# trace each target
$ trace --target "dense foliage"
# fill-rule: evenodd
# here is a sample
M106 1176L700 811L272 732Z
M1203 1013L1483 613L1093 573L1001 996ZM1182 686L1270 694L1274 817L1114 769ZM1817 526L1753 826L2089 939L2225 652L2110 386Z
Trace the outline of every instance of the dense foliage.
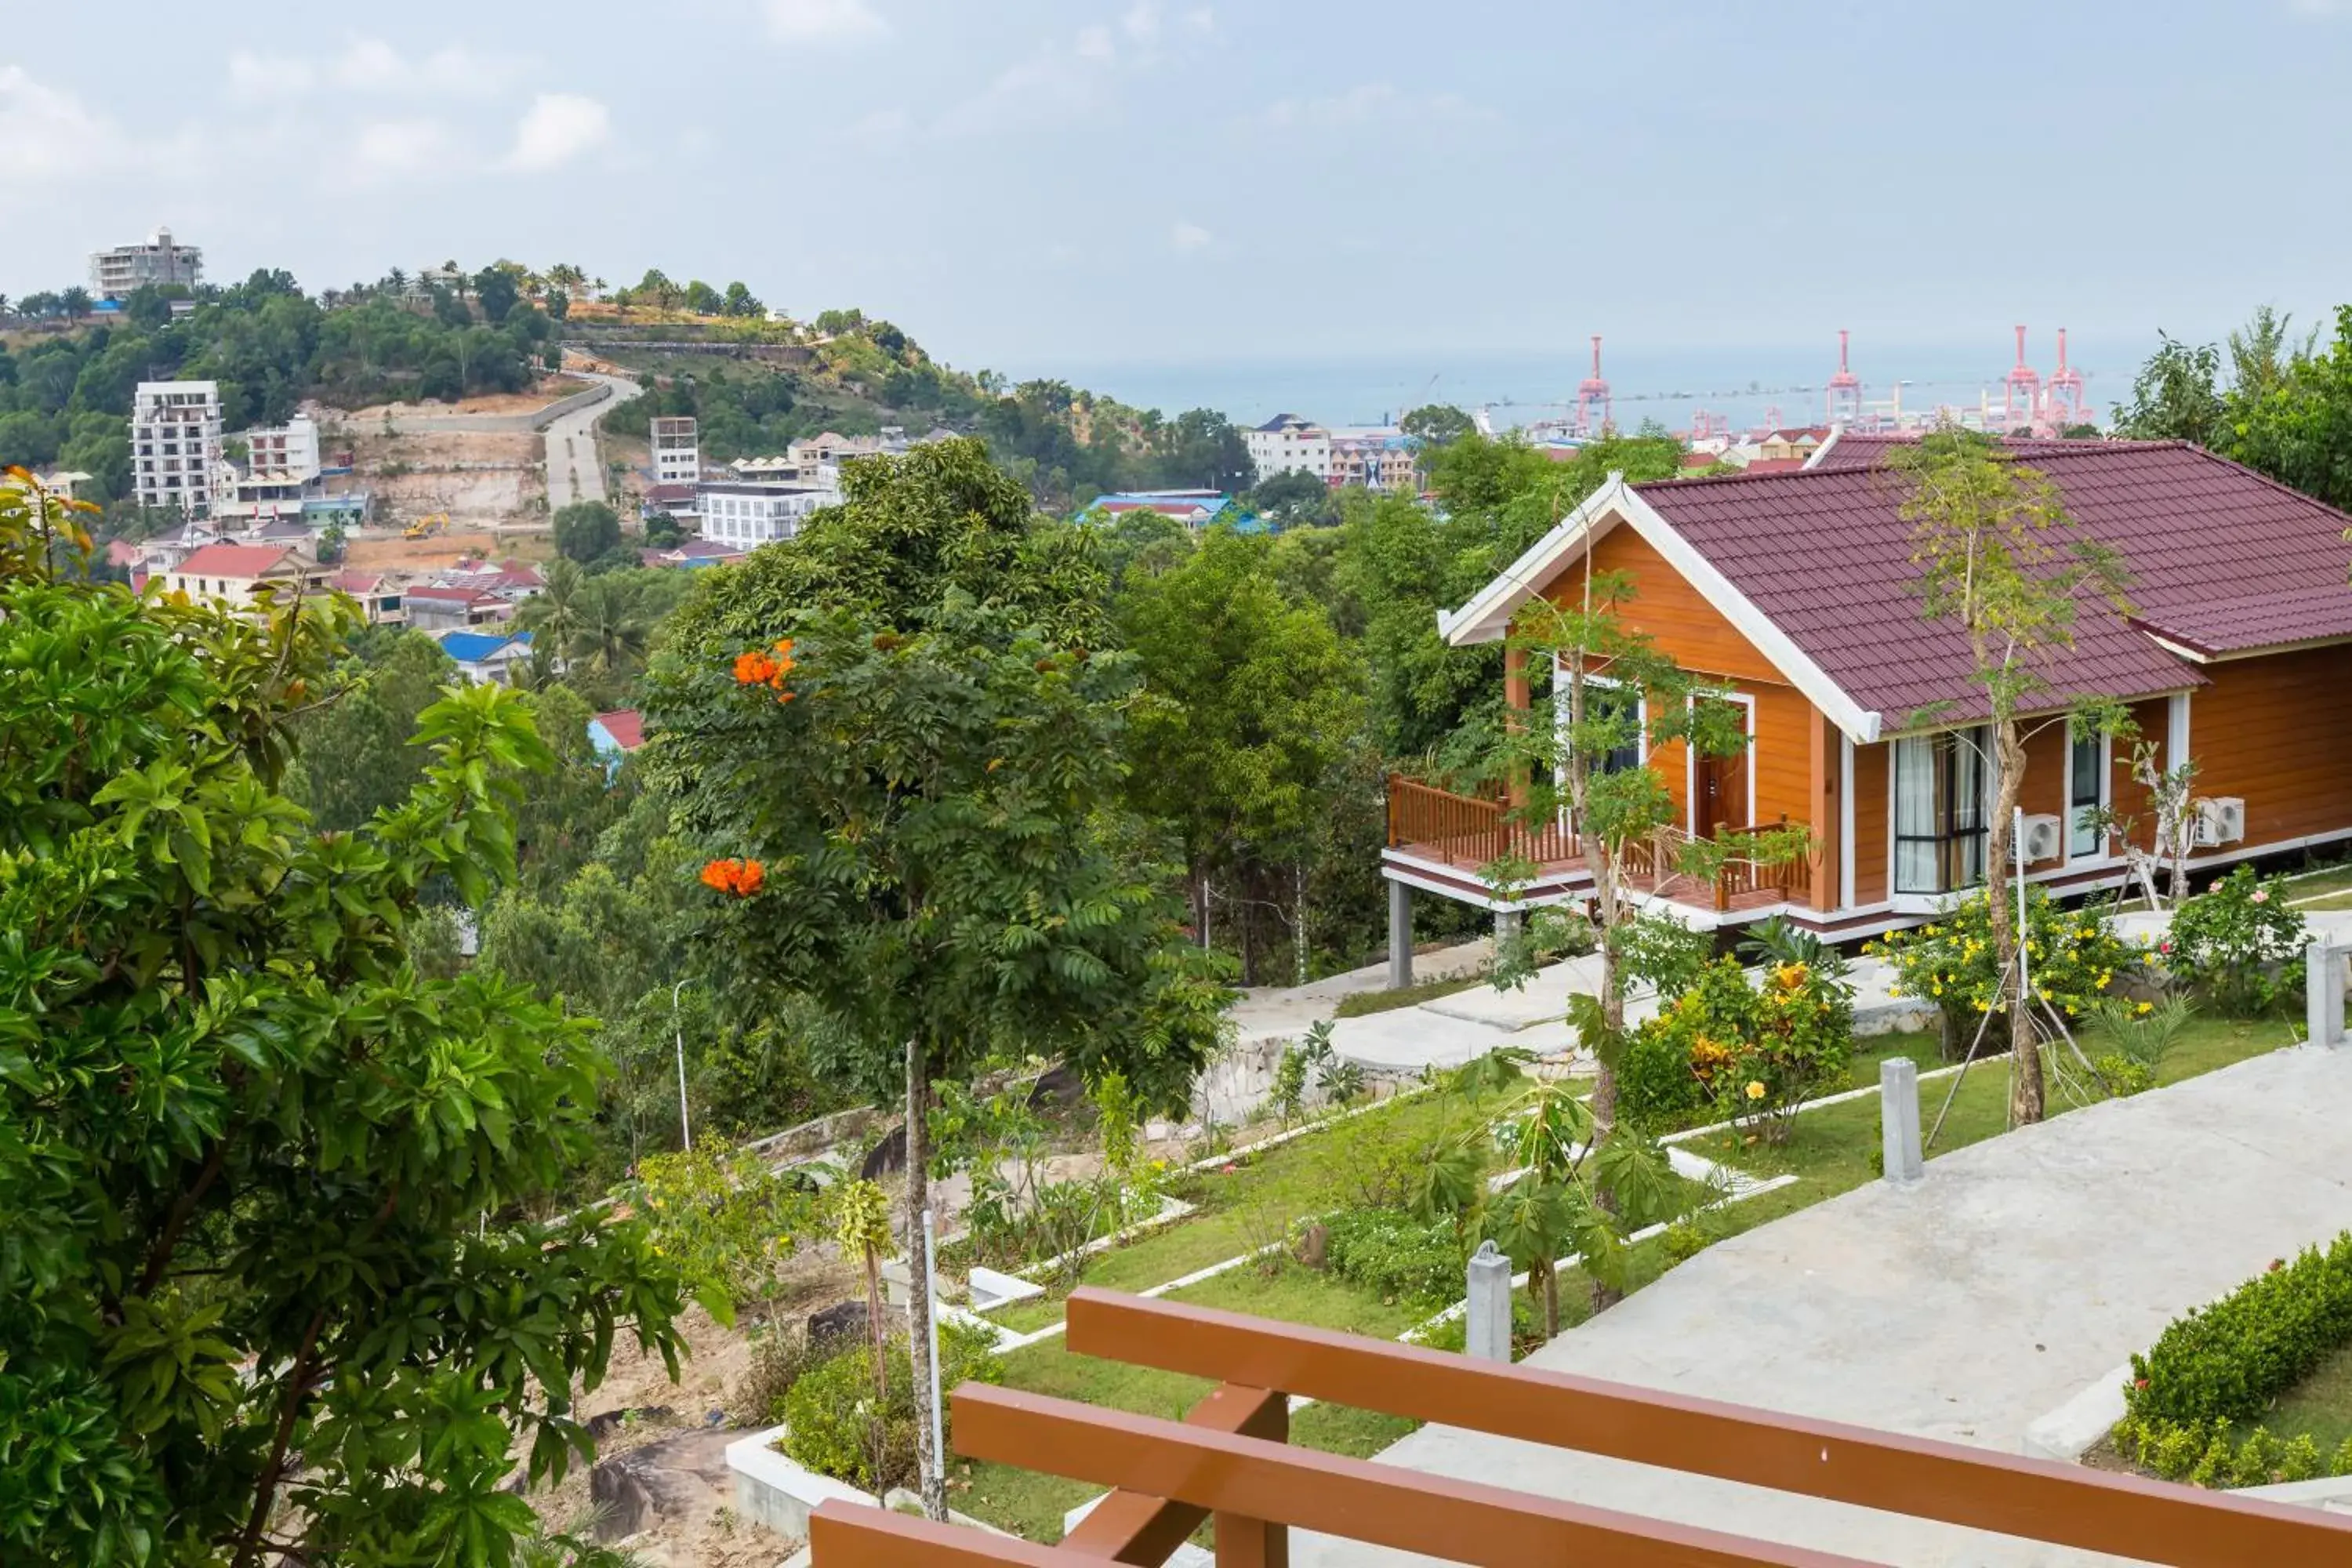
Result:
M411 962L412 930L428 885L478 901L514 869L519 775L546 756L519 698L494 686L457 692L425 710L417 735L428 760L414 788L352 834L320 835L279 788L293 747L289 714L330 683L346 614L315 601L256 621L47 578L47 544L72 526L20 491L0 500L0 1558L37 1563L499 1562L536 1521L507 1485L520 1439L535 1479L591 1450L572 1398L602 1379L617 1333L674 1357L681 1287L639 1226L589 1214L544 1218L587 1148L602 1069L582 1029L486 971L436 978Z
M1635 1029L1620 1069L1621 1108L1630 1122L1662 1131L1685 1126L1706 1112L1742 1126L1759 1124L1771 1136L1785 1137L1797 1107L1842 1078L1853 1042L1853 991L1839 977L1819 965L1798 963L1768 964L1752 983L1737 959L1727 957L1706 968L1695 984Z
M1457 1227L1443 1221L1421 1219L1399 1210L1352 1208L1334 1213L1324 1221L1327 1264L1334 1273L1389 1299L1435 1309L1461 1299L1465 1289L1466 1254Z
M2167 339L2138 374L2130 401L2116 409L2116 435L2139 438L2177 438L2196 442L2338 508L2352 506L2352 304L2335 312L2332 335L2323 345L2315 330L2298 345L2291 339L2290 319L2264 307L2229 339L2227 356L2214 345L2195 346Z
M2202 1485L2244 1486L2352 1471L2352 1441L2325 1461L2306 1436L2300 1445L2282 1443L2259 1428L2240 1437L2237 1427L2263 1415L2275 1400L2352 1341L2352 1232L2321 1249L2309 1247L2291 1261L2282 1260L2221 1300L2193 1310L2167 1328L2148 1352L2132 1358L2132 1379L2125 1390L2127 1416L2116 1431L2119 1447L2161 1475Z
M1948 1042L1957 1035L1963 1049L1979 1026L1979 1018L1997 1005L2003 991L2001 966L1992 942L1987 895L1980 892L1962 900L1940 919L1912 930L1895 932L1864 946L1865 952L1886 959L1895 966L1899 983L1892 993L1934 1003L1946 1020ZM2069 910L2038 888L2028 890L2024 948L2030 981L2037 999L2069 1019L2085 1016L2119 976L2153 961L2116 936L2106 910L2095 907Z
M781 1416L787 1428L782 1446L788 1457L813 1470L878 1494L908 1483L916 1476L916 1428L928 1400L918 1402L907 1339L894 1334L887 1341L884 1357L887 1395L877 1411L873 1347L860 1342L802 1372L781 1398ZM992 1350L994 1333L986 1327L953 1322L942 1324L940 1331L940 1387L950 1390L967 1383L1001 1384L1003 1365ZM941 1413L951 1432L951 1408Z
M2163 965L2172 977L2202 993L2224 1016L2254 1017L2302 992L2308 931L2305 917L2290 906L2284 880L2260 878L2252 865L2240 865L2176 912L2162 954Z

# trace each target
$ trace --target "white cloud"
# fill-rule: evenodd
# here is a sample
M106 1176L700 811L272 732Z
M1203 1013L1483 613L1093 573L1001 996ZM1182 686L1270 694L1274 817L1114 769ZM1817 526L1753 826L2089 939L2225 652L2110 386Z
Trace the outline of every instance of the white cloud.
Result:
M316 85L318 71L310 62L289 57L261 56L243 49L231 54L228 65L231 95L244 101L263 102L307 94Z
M82 173L113 160L122 148L119 130L86 108L73 94L41 83L17 65L0 66L0 176L28 180L64 176Z
M604 104L591 97L568 93L540 93L520 123L514 146L506 162L509 168L526 173L552 170L607 143L611 138L610 114Z
M357 95L478 99L495 95L520 75L516 62L488 58L453 45L413 59L379 37L356 37L338 54L315 59L289 56L269 56L239 49L228 58L230 95L251 103L282 102L329 88Z
M1115 58L1116 50L1110 28L1097 25L1083 28L1078 35L1076 48L1079 57L1086 59L1108 61Z
M1213 236L1205 228L1191 221L1179 220L1171 226L1171 242L1179 252L1197 252L1209 247L1213 242Z
M1126 14L1122 25L1129 37L1140 42L1149 42L1158 36L1160 24L1158 5L1151 0L1139 0Z
M446 163L454 150L454 141L442 123L426 118L370 122L361 128L352 149L353 164L363 178L388 178L418 174Z
M851 40L877 36L887 31L887 24L866 0L766 0L765 11L771 34L784 42L825 42Z
M1187 30L1199 35L1206 35L1214 31L1214 16L1211 8L1203 6L1188 10L1181 19Z
M1341 129L1376 124L1491 120L1493 116L1450 91L1425 96L1407 95L1385 81L1360 84L1339 94L1307 100L1281 100L1257 117L1266 126L1276 129Z

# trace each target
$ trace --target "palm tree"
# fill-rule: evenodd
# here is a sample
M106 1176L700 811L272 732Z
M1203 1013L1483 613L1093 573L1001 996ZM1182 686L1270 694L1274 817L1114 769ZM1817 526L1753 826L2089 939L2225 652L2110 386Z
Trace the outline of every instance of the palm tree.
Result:
M620 676L643 665L650 635L635 595L623 583L609 577L590 579L582 592L582 626L570 641L568 651L592 672L604 677Z
M89 313L92 308L91 295L79 285L63 291L59 297L60 306L68 321L78 321Z
M542 652L554 658L568 650L583 627L582 586L586 576L577 563L561 556L547 566L542 591L520 605L518 620L535 635L535 657Z
M0 318L5 318L9 313L9 298L4 293L0 293Z

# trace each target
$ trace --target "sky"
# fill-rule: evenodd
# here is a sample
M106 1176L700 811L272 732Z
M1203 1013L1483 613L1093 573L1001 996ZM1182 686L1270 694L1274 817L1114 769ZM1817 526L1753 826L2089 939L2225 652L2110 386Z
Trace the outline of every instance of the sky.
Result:
M81 281L88 250L168 226L203 249L214 281L283 266L314 290L443 260L572 262L617 284L657 265L676 279L735 279L798 316L848 304L895 321L950 363L1031 374L1100 367L1447 363L1557 357L1573 376L1595 331L1620 355L1730 374L1854 331L1857 351L1969 344L2000 368L2011 322L2072 325L2079 342L2142 345L2158 331L2210 340L2267 300L2310 322L2352 295L2352 167L2340 84L2352 77L2352 0L2082 0L2035 6L1631 5L1291 0L568 0L561 7L421 0L362 9L261 0L122 1L101 47L61 49L30 0L0 0L0 190L11 196L0 292Z

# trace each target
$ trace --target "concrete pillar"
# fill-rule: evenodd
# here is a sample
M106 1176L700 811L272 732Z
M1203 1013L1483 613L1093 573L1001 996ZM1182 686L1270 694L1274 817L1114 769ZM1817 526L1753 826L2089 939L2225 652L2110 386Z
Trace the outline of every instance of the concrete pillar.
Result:
M1402 989L1412 984L1413 944L1412 906L1412 889L1403 882L1392 879L1389 883L1390 989Z
M1885 1181L1900 1184L1921 1179L1924 1171L1917 1072L1916 1064L1908 1058L1887 1058L1881 1062L1883 1174Z
M1498 953L1508 943L1517 939L1523 931L1524 914L1518 910L1497 911L1495 917L1494 942Z
M1490 1239L1482 1243L1467 1265L1465 1353L1472 1357L1507 1363L1512 1360L1511 1264Z
M2313 942L2306 951L2306 981L2307 1039L2315 1046L2333 1047L2345 1043L2342 952L2324 939Z

